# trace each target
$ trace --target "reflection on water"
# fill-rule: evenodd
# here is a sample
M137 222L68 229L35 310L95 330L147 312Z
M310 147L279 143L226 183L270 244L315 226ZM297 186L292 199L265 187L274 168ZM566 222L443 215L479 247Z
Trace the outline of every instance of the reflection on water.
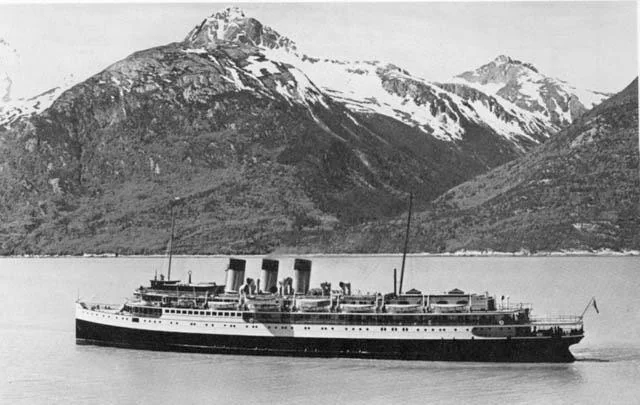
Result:
M409 258L406 279L408 286L436 292L453 288L510 295L513 301L533 302L538 314L557 311L579 314L592 294L597 296L601 314L589 313L586 319L587 338L571 349L579 360L571 364L505 364L426 362L350 359L315 359L156 352L74 345L73 305L78 289L86 296L96 295L97 300L118 303L163 266L163 259L75 259L0 259L0 403L49 404L111 403L115 404L148 403L168 404L209 403L220 400L254 403L295 403L308 402L362 404L408 402L554 404L574 403L591 404L609 403L634 404L640 396L640 363L637 258ZM314 258L313 282L349 280L356 288L388 291L393 267L398 267L398 256L345 258L327 257ZM192 269L195 277L222 282L226 258L177 258L174 273L181 275ZM249 258L247 277L257 276L260 258ZM289 262L281 264L281 277L288 276Z

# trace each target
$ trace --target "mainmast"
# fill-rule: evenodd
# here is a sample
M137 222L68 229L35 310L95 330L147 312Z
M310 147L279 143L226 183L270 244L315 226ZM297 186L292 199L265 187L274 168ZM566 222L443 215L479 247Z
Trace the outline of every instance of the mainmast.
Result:
M169 244L169 255L168 270L167 281L171 280L171 274L172 252L172 247L174 235L175 223L175 219L174 206L173 202L170 204L172 221L171 230L171 234Z
M407 252L409 236L410 227L412 210L412 203L413 195L411 191L409 202L409 210L407 224L405 239L403 253L401 270L399 288L399 295L402 294L405 265Z

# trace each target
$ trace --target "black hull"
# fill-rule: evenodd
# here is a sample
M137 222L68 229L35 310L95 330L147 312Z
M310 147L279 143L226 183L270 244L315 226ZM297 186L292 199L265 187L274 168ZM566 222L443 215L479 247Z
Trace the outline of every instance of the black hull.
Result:
M342 357L411 360L455 361L506 362L571 362L575 360L569 349L570 345L578 343L582 337L488 340L484 339L466 340L407 340L345 339L282 337L253 337L234 335L217 335L150 331L110 326L76 319L76 343L81 344L89 344L151 350L215 353L317 357Z

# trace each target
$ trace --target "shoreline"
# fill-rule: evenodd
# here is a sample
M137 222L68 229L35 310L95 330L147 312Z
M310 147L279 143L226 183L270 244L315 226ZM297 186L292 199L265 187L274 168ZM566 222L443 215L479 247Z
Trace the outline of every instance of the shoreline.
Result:
M538 257L633 257L640 256L640 250L613 251L606 249L595 251L589 251L573 250L530 253L526 251L512 252L482 251L462 251L443 253L408 253L407 257L450 257L454 258L467 257L485 257L489 258L502 257L530 257L534 258ZM284 253L263 254L173 254L174 258L213 258L246 257L340 257L354 258L359 257L385 257L402 256L402 253ZM1 259L10 258L111 258L143 259L148 258L166 258L167 254L133 255L121 255L114 253L85 253L81 255L14 255L0 256Z

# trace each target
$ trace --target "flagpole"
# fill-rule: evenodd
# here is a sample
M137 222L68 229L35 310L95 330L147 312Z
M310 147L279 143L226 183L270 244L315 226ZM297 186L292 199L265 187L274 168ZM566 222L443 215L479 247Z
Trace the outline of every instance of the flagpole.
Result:
M580 316L580 319L583 319L584 316L590 307L592 305L593 305L595 310L599 313L599 311L595 303L595 297L592 297L589 301L585 308Z

